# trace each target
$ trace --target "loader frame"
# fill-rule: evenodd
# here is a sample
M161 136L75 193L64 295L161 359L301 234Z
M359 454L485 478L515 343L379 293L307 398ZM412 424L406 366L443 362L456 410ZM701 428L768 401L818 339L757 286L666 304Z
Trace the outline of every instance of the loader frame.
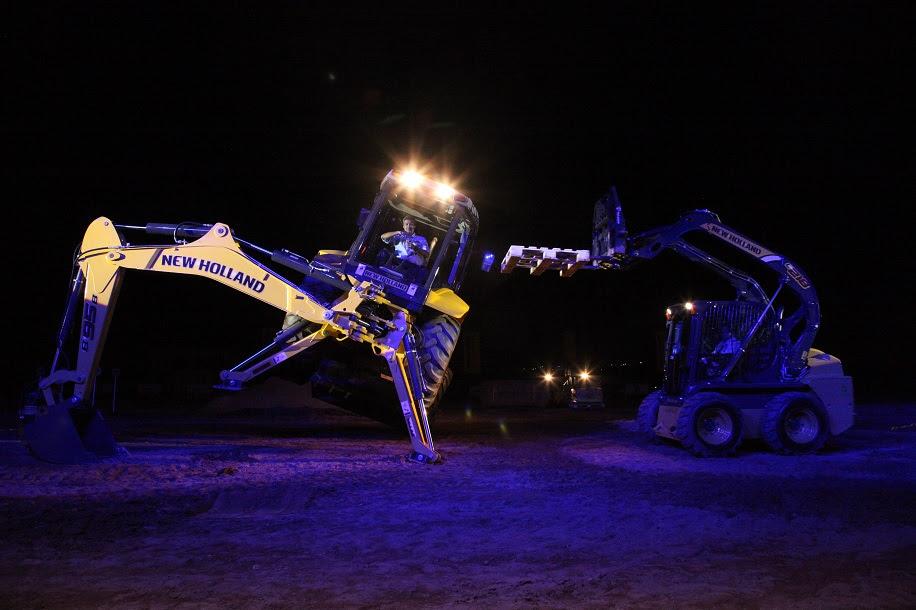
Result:
M854 416L852 379L844 373L840 360L811 347L820 325L820 305L812 281L797 264L725 225L715 213L705 209L686 212L676 222L632 235L628 232L616 187L594 205L591 250L512 245L500 265L504 274L521 267L536 276L553 269L568 278L580 270L625 270L669 250L721 276L736 290L734 302L695 301L668 308L664 387L646 397L638 412L638 423L645 433L678 440L697 455L726 455L732 453L744 438L763 437L771 448L784 453L816 452L826 440L825 430L834 436L852 427ZM693 317L698 325L705 315L696 315L699 310L731 314L740 310L744 318L736 345L713 374L711 367L699 376L700 327L689 325ZM768 269L775 286L769 294L754 276L710 254L709 247L724 245L757 263L754 267ZM795 422L787 414L798 419L818 420L816 436L803 442L794 442L790 428ZM719 426L719 421L727 421L728 441L716 446L705 441L703 427ZM773 306L779 294L789 295L789 311ZM762 367L752 366L750 360L764 355L768 358ZM681 329L693 328L690 340L681 341Z

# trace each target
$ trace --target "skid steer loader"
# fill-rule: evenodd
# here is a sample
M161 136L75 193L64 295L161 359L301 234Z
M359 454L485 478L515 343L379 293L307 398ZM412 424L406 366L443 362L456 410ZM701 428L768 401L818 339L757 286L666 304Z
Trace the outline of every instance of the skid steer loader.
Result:
M672 224L629 235L616 189L612 188L594 207L591 250L511 246L502 261L502 273L526 267L535 276L554 269L567 278L581 270L623 270L670 250L722 276L737 291L733 301L693 301L668 307L663 384L644 399L637 413L637 426L646 438L673 438L697 456L731 456L745 438L762 438L773 451L788 454L813 453L822 448L828 438L852 427L854 416L853 387L838 358L811 347L820 324L820 305L812 282L797 264L729 228L710 210L692 210ZM734 251L756 263L750 273L713 255L719 250Z
M386 175L371 208L360 210L358 235L348 251L322 250L311 260L285 249L268 250L238 237L225 223L118 225L103 216L90 223L76 256L70 294L49 374L38 382L41 399L20 409L23 439L35 457L55 463L76 463L116 454L120 450L103 418L90 399L113 309L127 269L198 276L212 280L284 311L287 319L273 341L235 366L220 373L220 387L237 391L244 383L326 339L347 340L363 345L367 354L383 359L387 366L386 378L393 382L413 448L408 457L423 464L441 461L432 439L426 411L439 400L451 376L447 366L469 307L457 294L467 270L478 225L478 212L469 198L446 185L417 174L392 170ZM129 232L172 237L173 244L128 245L121 235ZM423 240L410 239L399 229L412 223ZM302 277L295 282L276 271L278 264Z

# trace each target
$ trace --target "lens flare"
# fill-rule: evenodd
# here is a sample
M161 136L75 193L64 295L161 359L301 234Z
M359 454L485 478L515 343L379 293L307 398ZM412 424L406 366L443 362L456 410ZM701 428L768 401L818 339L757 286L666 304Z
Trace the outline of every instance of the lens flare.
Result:
M423 178L420 174L415 171L411 170L404 173L401 178L401 183L410 188L416 188L422 182Z
M450 199L455 196L456 191L451 187L446 184L439 184L436 189L436 196L441 199Z

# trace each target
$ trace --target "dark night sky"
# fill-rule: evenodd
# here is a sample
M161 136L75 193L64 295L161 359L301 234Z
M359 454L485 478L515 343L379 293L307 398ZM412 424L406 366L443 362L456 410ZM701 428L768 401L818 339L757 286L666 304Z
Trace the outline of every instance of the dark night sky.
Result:
M615 182L632 232L673 222L682 211L706 206L732 227L798 262L814 279L824 312L818 346L843 358L862 396L913 397L913 327L909 295L914 276L908 223L914 192L914 146L901 132L911 123L912 102L902 94L913 73L910 15L854 3L732 9L732 13L698 13L689 5L649 11L636 2L582 11L529 8L470 14L458 3L420 9L390 8L368 12L358 3L323 13L304 5L164 9L155 3L30 8L0 24L4 64L3 140L6 151L4 197L17 259L7 261L8 285L15 300L9 330L26 329L30 338L5 354L13 399L49 356L66 293L70 257L87 223L101 214L123 223L198 221L228 223L239 235L268 247L287 247L309 256L320 248L347 248L354 235L354 219L388 169L413 156L430 164L434 174L449 174L475 200L481 215L480 245L502 254L511 243L588 248L593 202ZM598 359L651 357L665 304L686 298L729 297L727 289L671 255L624 274L582 274L570 280L473 274L466 286L472 312L466 328L481 333L485 361L494 371L547 358L557 351L564 330L574 331L582 357ZM136 367L141 362L162 376L197 365L217 373L273 333L281 315L221 287L191 278L127 277L112 334L109 366Z

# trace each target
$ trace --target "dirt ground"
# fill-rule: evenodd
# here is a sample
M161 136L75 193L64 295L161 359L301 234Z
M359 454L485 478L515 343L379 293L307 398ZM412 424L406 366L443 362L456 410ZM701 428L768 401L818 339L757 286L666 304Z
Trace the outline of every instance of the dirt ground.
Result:
M129 458L87 465L57 466L34 462L6 427L0 443L0 608L482 607L839 608L916 608L916 405L863 405L857 426L817 456L783 457L749 445L736 458L700 460L673 445L640 443L629 412L511 409L476 412L453 407L433 428L446 463L427 467L406 462L407 438L368 420L329 407L266 409L246 414L136 415L111 418Z

